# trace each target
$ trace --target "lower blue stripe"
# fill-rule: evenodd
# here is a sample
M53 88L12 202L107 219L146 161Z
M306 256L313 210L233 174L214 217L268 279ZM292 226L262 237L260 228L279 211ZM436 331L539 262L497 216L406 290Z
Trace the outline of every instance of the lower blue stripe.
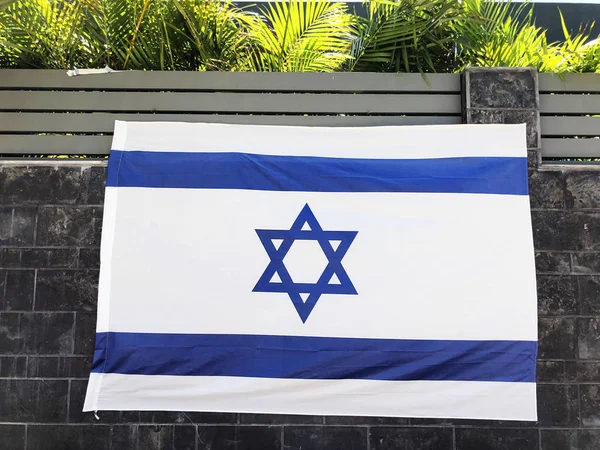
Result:
M92 372L154 375L257 377L262 378L327 379L404 380L429 380L535 382L536 341L467 341L411 340L244 335L118 333L98 333Z
M127 151L111 150L106 186L163 188L218 189L236 189L278 191L343 192L413 192L436 193L470 193L528 195L527 158L499 157L468 157L425 159L362 159L260 155L240 153L194 153Z

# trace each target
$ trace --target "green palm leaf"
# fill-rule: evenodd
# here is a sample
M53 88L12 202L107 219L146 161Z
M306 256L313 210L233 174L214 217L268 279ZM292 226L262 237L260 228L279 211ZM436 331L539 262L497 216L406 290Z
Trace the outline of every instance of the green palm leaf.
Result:
M318 0L273 1L263 12L265 20L258 17L248 21L248 32L253 45L252 69L260 71L299 72L328 72L336 70L348 59L353 35L352 16L347 13L347 6L342 3Z
M443 66L447 66L446 70L453 69L450 57L452 53L451 44L455 39L450 24L456 19L460 0L449 0L442 2L430 0L372 0L367 3L368 17L359 19L357 24L358 32L351 51L354 60L348 65L348 70L371 71L382 71L443 70Z

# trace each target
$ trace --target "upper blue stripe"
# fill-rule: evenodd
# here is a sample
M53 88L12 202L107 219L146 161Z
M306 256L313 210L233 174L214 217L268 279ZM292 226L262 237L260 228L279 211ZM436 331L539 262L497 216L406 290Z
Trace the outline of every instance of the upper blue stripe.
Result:
M111 150L106 186L133 187L209 189L236 189L278 191L340 192L412 192L435 193L466 193L528 195L527 159L510 157L468 157L425 159L368 159L264 155L238 153L202 153L123 151Z
M511 382L535 382L536 341L464 341L372 339L287 336L126 333L98 333L92 372L153 375L257 377L262 378L323 379L487 381Z

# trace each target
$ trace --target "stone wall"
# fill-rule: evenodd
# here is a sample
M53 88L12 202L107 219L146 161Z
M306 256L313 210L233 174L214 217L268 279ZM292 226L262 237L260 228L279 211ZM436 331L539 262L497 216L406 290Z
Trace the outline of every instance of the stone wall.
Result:
M539 118L534 75L529 71L470 71L465 77L465 120L471 123L527 121L531 165L530 191L538 277L539 308L538 423L515 422L295 416L173 412L99 412L99 419L81 411L93 353L100 238L105 170L104 162L0 161L0 450L14 450L322 450L600 450L600 171L593 167L539 167ZM477 93L486 89L487 97Z
M539 423L531 423L359 418L270 416L239 414L123 412L99 413L99 420L81 410L93 352L104 176L105 165L90 163L6 163L0 164L0 446L4 450L130 449L265 450L277 449L432 450L596 450L600 448L600 252L600 171L575 169L533 171L530 178L532 213L539 290Z

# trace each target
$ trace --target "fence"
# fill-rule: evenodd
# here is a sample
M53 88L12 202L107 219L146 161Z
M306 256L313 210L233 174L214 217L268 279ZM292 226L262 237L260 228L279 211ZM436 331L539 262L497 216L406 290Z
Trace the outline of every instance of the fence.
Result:
M372 125L456 124L461 122L460 79L458 75L429 75L426 82L419 74L295 74L251 73L135 72L69 77L61 71L0 70L0 154L108 154L115 119L149 121L213 121L237 123L313 125L335 126Z
M155 72L131 72L69 77L62 71L32 70L0 70L0 153L4 155L47 154L102 155L109 152L114 120L163 121L197 121L285 125L349 126L447 124L461 123L461 76L452 74L430 74L424 77L418 74L366 74L356 73L322 74ZM541 114L542 154L543 158L600 158L600 74L557 75L541 74L539 78L539 110Z
M558 75L546 74L539 74L539 100L541 120L542 144L542 156L548 158L600 158L600 74L586 74L570 75L561 79Z

